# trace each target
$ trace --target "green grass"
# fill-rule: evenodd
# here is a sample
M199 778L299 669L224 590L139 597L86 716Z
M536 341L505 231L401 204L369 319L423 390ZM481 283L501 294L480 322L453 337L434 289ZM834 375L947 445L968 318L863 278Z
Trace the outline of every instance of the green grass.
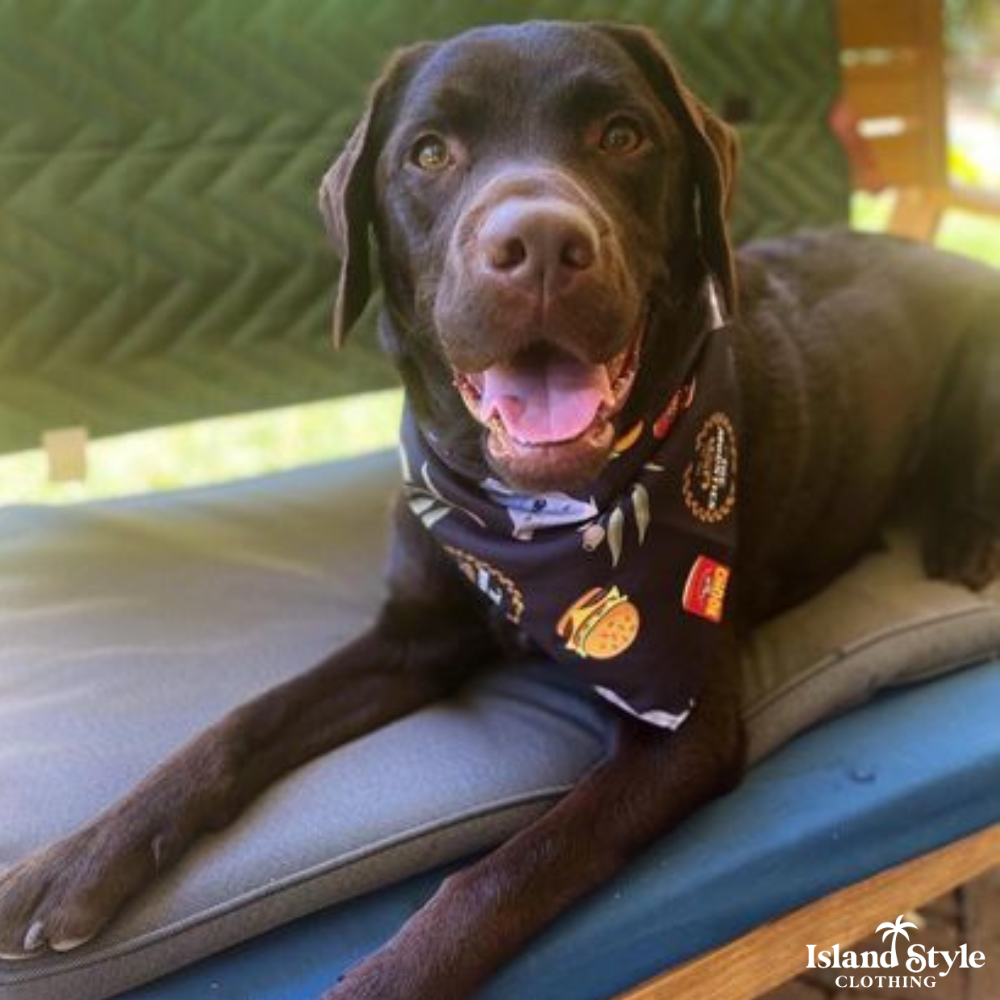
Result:
M964 254L982 260L1000 268L1000 222L973 213L954 211L946 214L936 244L945 249Z
M89 478L83 483L56 484L48 482L44 455L39 451L0 457L0 503L60 503L214 483L356 454L391 445L395 439L401 403L399 391L384 391L332 401L193 423L94 442L89 449ZM938 242L941 247L1000 265L1000 221L961 212L951 212L946 216ZM852 222L859 228L874 230L884 229L891 209L890 197L856 196Z

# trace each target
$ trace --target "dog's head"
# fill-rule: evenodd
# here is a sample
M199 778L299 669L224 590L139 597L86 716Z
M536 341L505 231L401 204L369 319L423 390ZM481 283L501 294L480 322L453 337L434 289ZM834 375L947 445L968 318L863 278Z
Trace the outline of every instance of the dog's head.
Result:
M645 30L617 25L534 22L478 29L444 42L418 45L397 54L372 93L368 109L321 185L320 204L340 263L333 336L339 345L364 308L370 293L370 238L374 235L385 295L382 340L400 368L419 422L445 444L454 461L473 474L490 472L523 491L578 488L602 471L617 433L644 392L701 320L698 290L707 271L716 274L732 309L736 292L726 221L736 155L732 132L684 87L661 46Z

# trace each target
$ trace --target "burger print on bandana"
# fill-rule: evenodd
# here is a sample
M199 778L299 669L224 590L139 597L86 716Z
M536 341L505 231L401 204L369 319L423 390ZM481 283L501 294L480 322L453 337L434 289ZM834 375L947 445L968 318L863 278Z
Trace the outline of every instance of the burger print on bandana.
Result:
M605 588L596 587L588 591L569 608L556 625L557 633L566 641L566 648L585 658L610 659L620 655L632 645L639 631L640 623L639 611L617 587Z
M458 474L439 440L425 435L409 410L404 413L402 439L405 495L411 510L471 584L545 654L574 671L608 702L650 724L675 729L688 717L705 683L704 671L715 661L736 543L736 484L740 408L732 358L731 327L709 323L692 341L675 370L664 372L662 390L648 393L650 406L621 428L605 470L583 493L520 494L495 479L476 481Z

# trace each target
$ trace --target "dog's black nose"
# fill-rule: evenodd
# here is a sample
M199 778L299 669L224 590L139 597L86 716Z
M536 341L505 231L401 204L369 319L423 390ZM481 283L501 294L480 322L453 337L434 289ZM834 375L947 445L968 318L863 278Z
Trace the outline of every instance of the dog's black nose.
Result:
M482 266L494 275L527 288L539 288L550 294L560 291L570 284L574 276L591 268L595 264L597 234L584 213L571 203L555 199L510 197L499 203L488 213L479 230L478 245Z

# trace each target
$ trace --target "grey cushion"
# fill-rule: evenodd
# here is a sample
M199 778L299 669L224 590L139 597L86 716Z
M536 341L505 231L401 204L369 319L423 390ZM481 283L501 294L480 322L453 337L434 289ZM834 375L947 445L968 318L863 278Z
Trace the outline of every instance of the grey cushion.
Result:
M384 455L223 487L63 509L7 508L0 516L0 869L79 824L124 791L170 750L236 703L302 669L361 628L377 605L385 516L396 475L394 458ZM542 664L521 664L490 673L460 694L308 765L272 789L230 829L206 840L92 944L70 955L0 966L0 1000L90 1000L126 988L307 912L494 843L537 815L608 750L612 713L566 673ZM957 588L924 581L907 545L874 555L818 598L759 631L747 653L748 710L754 755L760 756L820 717L862 699L875 688L971 661L1000 646L1000 606Z
M1000 584L996 583L979 595L959 586L925 578L914 533L898 528L888 533L885 549L869 555L815 598L789 611L757 630L744 656L743 673L751 758L760 758L808 726L866 700L879 688L921 680L989 658L1000 651Z

